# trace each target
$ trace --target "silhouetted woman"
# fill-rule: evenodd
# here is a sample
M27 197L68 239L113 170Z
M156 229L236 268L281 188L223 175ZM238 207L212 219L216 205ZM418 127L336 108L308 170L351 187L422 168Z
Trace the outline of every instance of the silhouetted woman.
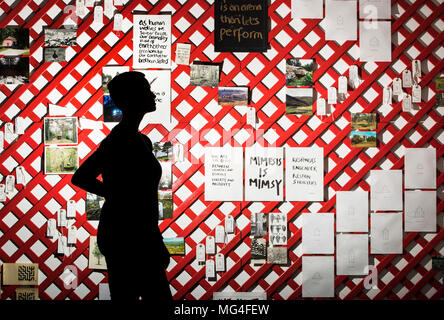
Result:
M126 72L116 76L109 82L108 87L111 99L122 112L122 119L102 142L98 148L80 167L71 178L73 184L89 192L105 197L105 202L101 211L97 237L97 243L106 260L108 271L109 286L112 300L148 300L160 307L166 303L169 307L172 299L165 271L169 263L170 256L162 240L162 236L158 227L158 186L161 175L161 167L152 151L152 144L149 138L137 130L145 113L156 111L155 96L150 90L150 86L143 73L137 72ZM102 182L97 178L102 174Z

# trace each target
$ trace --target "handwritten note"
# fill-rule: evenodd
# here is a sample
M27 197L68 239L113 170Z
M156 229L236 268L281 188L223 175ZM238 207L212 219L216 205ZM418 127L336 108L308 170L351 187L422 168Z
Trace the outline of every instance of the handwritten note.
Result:
M315 147L313 148L286 148L286 201L323 201L324 193L323 172L324 168L323 157L323 149Z
M267 50L268 36L268 3L264 0L215 0L215 29L214 36L216 52L263 52Z
M134 15L133 24L133 32L134 36L133 41L133 68L170 68L171 60L171 15Z
M253 147L245 149L245 200L250 201L283 201L283 148L269 148Z

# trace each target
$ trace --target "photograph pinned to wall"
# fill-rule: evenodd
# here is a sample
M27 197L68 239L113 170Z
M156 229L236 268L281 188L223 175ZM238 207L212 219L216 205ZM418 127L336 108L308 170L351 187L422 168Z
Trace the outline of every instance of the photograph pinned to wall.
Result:
M29 56L29 29L21 28L9 27L7 28L0 28L0 57L6 56L17 57L25 56Z
M171 67L171 15L133 14L133 67L145 69L148 68L165 68L167 69Z
M286 115L313 115L313 88L286 88Z
M56 47L52 48L48 47L44 47L43 50L44 61L47 62L66 62L66 48L64 47Z
M249 104L249 87L218 87L218 105L239 106L245 106Z
M269 213L269 241L272 246L278 245L287 245L288 233L287 221L287 217L285 213Z
M267 248L266 243L266 239L262 238L252 238L251 241L251 264L256 265L260 265L265 264L267 256L266 255Z
M105 201L105 198L104 198L93 193L87 192L86 196L85 207L86 214L87 220L99 220L100 218L101 208L102 208Z
M351 131L350 136L351 143L351 147L362 148L373 147L377 147L377 136L375 131Z
M295 58L291 59L286 59L286 85L290 87L312 87L313 83L314 59L304 59Z
M76 46L77 44L77 29L65 28L67 29L50 29L46 28L48 29L44 29L44 47L55 47Z
M267 263L272 264L286 265L288 263L287 252L287 248L285 247L270 247L270 245L267 249Z
M44 143L47 144L66 144L66 145L78 143L77 117L56 117L52 118L44 117Z
M168 125L171 121L171 70L134 70L136 71L144 73L145 77L148 81L150 86L151 91L155 94L156 109L154 112L146 113L139 126L139 129L142 130L146 125L151 124L159 124Z
M214 87L218 86L220 77L220 64L209 63L196 61L191 64L190 69L190 86L205 86Z
M266 213L262 213L252 212L251 215L251 227L250 236L255 237L262 237L267 235L267 224L268 216Z
M214 7L214 52L265 52L268 47L268 2L264 0L216 0Z
M442 93L436 93L436 105L434 105L438 108L443 108L444 106L444 92Z
M178 237L176 238L164 238L163 241L168 251L171 255L184 255L185 253L185 242L183 237Z
M434 80L435 86L435 90L438 92L444 92L444 76L439 76L441 77L435 77Z
M89 262L88 267L91 269L106 270L107 268L106 261L104 256L101 252L98 246L97 241L97 237L95 236L90 236L89 249Z
M377 126L376 113L351 113L351 130L354 131L360 130L367 131L376 130Z
M52 147L45 147L45 174L73 174L78 168L78 146L54 146Z
M29 83L29 57L13 56L2 56L0 59L0 84L12 85L23 84Z
M159 162L162 168L162 173L158 189L159 211L159 220L168 219L172 218L173 212L172 173L173 144L170 142L153 142L153 152L156 158Z

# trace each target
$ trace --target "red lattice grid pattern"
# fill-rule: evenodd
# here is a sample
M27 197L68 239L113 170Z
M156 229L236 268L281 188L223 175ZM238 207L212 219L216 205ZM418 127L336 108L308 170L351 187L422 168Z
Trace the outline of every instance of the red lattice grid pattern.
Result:
M19 165L23 165L31 177L26 187L19 186L11 199L0 205L0 262L39 262L39 294L41 299L98 299L98 284L107 282L106 272L88 269L89 236L96 234L96 224L87 221L84 206L85 193L69 184L71 176L44 175L42 171L42 131L48 103L66 106L73 116L96 120L102 119L101 68L106 65L132 66L132 10L140 10L155 14L166 11L172 13L173 57L176 43L192 43L191 60L223 62L220 86L248 86L252 93L252 105L257 111L258 123L255 131L246 124L245 107L222 107L217 104L217 88L189 86L189 66L173 66L171 71L172 89L171 111L174 122L170 125L149 125L142 131L153 139L168 139L185 145L185 161L173 165L174 217L159 224L165 237L186 237L186 252L185 256L174 256L168 270L168 276L175 299L211 299L214 291L265 291L270 299L301 299L301 212L335 212L335 191L357 188L369 191L368 172L372 169L402 169L404 150L409 147L432 147L437 149L438 171L438 214L439 228L437 233L405 233L403 255L371 255L370 262L378 268L378 285L376 289L365 290L363 277L337 276L335 280L335 299L441 299L444 291L439 272L431 268L431 256L443 254L442 212L444 207L442 196L444 139L442 110L437 110L433 79L443 71L444 3L440 0L392 0L392 63L360 63L358 42L325 41L323 20L291 20L290 0L271 0L269 12L271 27L269 34L270 49L264 53L215 53L213 43L214 13L213 1L195 0L124 1L124 6L116 8L124 15L124 32L113 32L113 21L105 17L103 26L93 26L92 10L78 21L78 45L67 49L67 63L44 63L42 51L44 27L60 28L69 15L65 8L76 1L0 0L0 27L19 26L30 29L31 45L30 57L31 75L30 84L12 87L0 86L0 115L2 125L19 117L25 118L27 131L0 154L0 177L3 181ZM326 158L325 186L325 202L204 202L204 176L203 157L204 147L229 143L234 146L250 146L256 142L265 146L323 146ZM359 65L363 82L328 117L310 116L285 116L285 59L293 57L312 58L318 64L313 78L318 96L326 97L328 87L336 86L340 75L348 76L349 65ZM250 265L250 213L259 211L287 213L291 237L288 242L290 267L265 264L256 268ZM423 101L413 112L402 112L401 102L382 107L382 88L411 66L412 59L422 60ZM197 265L194 248L223 223L228 214L236 219L236 233L218 250L226 256L227 271L218 274L216 281L206 281L204 266ZM69 257L56 256L57 243L46 237L46 223L69 198L78 202L75 226L79 229L77 245ZM378 148L351 148L348 136L350 129L350 112L375 112L379 113L378 132ZM82 130L79 135L80 160L89 156L111 129L105 125L103 130ZM77 266L79 285L75 290L64 289L62 273L67 265ZM15 286L4 286L1 299L13 299Z

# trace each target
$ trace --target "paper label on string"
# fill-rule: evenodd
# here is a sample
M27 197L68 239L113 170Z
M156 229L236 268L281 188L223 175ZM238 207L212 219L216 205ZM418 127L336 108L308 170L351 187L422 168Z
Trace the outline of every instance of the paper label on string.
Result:
M17 135L21 135L25 133L25 129L24 118L20 117L17 117L15 120L15 132Z
M75 218L76 214L76 202L73 200L69 200L67 203L67 217L70 218Z
M4 132L2 131L0 131L0 151L1 153L4 149L4 141L5 137L4 136Z
M383 104L386 105L391 105L392 103L392 89L389 87L384 87L383 92Z
M317 115L322 116L326 115L326 102L324 98L319 98L317 101Z
M76 0L76 15L80 17L83 17L87 13L86 11L87 9L85 5L85 1L83 0Z
M16 173L16 183L19 184L26 185L25 170L23 166L18 166L15 171Z
M206 263L206 278L208 279L212 279L216 277L215 269L215 265L214 260L207 260Z
M247 124L253 126L251 127L255 127L256 123L256 111L254 107L248 107L247 110Z
M93 24L99 24L99 25L103 24L103 8L100 6L95 6L94 9L94 17Z
M204 263L205 261L206 254L205 249L205 245L203 244L197 244L196 249L196 259L198 263Z
M56 237L56 220L51 218L52 219L48 219L47 226L47 231L46 236L50 238L52 238Z
M88 7L93 7L95 4L95 0L85 0L85 6Z
M412 76L410 70L404 70L402 74L402 77L403 87L409 88L412 87Z
M216 253L216 251L215 238L212 236L207 236L206 241L206 254L212 255Z
M225 259L223 254L219 253L217 254L216 255L215 260L216 272L224 272L225 270Z
M398 96L402 94L402 82L400 78L395 78L393 81L393 87L392 91L393 95L397 95Z
M215 229L215 243L225 243L225 231L224 226L221 225L217 225Z
M412 63L413 79L414 83L419 84L421 76L422 76L421 65L421 61L419 60L413 60Z
M188 65L190 64L190 60L191 44L183 43L178 43L176 47L176 51L175 53L176 57L175 61L177 65Z
M10 144L17 138L16 134L14 132L14 126L12 122L7 122L9 123L5 123L4 135L5 141L6 141Z
M6 188L5 184L0 184L0 202L2 202L6 201Z
M117 6L122 6L123 4L122 0L114 0L114 5Z
M107 17L110 18L113 16L114 12L115 9L113 4L113 0L104 0L104 12Z
M227 216L225 220L225 229L226 233L234 233L234 220L233 216Z
M345 94L347 93L348 81L347 77L343 76L340 76L338 82L338 93Z
M68 235L67 242L69 244L76 244L77 238L77 228L74 226L70 226L68 231Z
M113 30L116 31L122 31L123 29L123 18L122 14L118 13L117 12L114 16Z
M421 101L422 90L420 86L416 84L415 84L412 89L412 102L416 103L420 103Z
M67 226L67 222L66 211L65 209L59 209L57 213L57 217L58 227L65 227Z
M6 178L6 193L8 194L14 192L15 188L15 177L12 175L8 175Z
M331 87L329 88L328 89L328 104L332 105L337 103L337 89L335 87Z
M174 145L173 143L173 150L174 158L175 162L183 162L184 160L184 149L183 145L179 143L175 143Z
M359 86L359 79L358 70L358 66L354 65L351 65L349 69L349 83L352 88L355 89Z
M408 94L406 94L403 99L402 102L402 110L405 112L410 111L412 106L412 99L410 95Z

